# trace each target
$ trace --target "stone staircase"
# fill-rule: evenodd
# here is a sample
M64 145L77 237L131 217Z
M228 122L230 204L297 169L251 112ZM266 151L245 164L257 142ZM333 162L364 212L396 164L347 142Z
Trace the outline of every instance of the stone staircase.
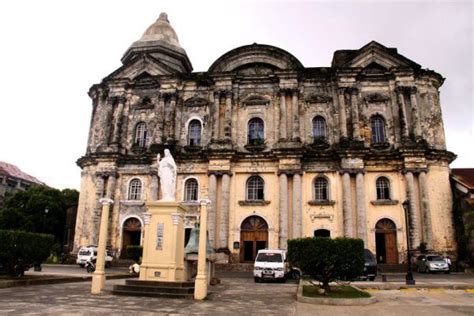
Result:
M253 270L254 264L252 263L225 263L221 264L216 262L215 266L215 270L217 271L236 272L252 272Z
M377 267L378 272L381 273L400 273L407 272L407 264L378 264Z
M193 299L194 295L194 282L168 282L154 281L132 280L126 280L125 285L114 285L112 293L116 295L139 296L171 298L178 298Z

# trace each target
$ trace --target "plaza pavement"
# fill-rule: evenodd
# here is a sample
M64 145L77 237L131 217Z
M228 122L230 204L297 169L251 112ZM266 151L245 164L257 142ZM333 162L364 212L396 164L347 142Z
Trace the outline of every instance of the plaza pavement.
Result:
M0 289L0 314L11 315L180 315L237 315L241 316L252 315L378 315L444 315L474 315L474 293L469 290L457 290L438 288L429 288L393 290L374 290L377 284L386 282L354 282L355 285L371 284L370 293L377 298L378 302L368 306L334 306L303 304L295 300L297 286L296 282L278 283L255 283L249 275L242 273L222 273L220 285L210 287L211 292L208 299L201 301L174 299L131 297L110 295L113 284L123 284L125 280L107 280L106 291L103 295L90 295L90 282L70 283ZM474 275L415 275L418 285L421 281L427 284L464 283L474 287ZM82 271L77 272L72 269L70 273L82 273ZM48 267L43 273L47 273Z

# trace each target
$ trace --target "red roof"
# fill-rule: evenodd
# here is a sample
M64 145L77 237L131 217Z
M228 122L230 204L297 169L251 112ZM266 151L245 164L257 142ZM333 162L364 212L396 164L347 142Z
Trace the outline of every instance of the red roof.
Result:
M15 165L0 161L0 175L2 175L26 181L32 183L43 185L45 185L46 184L42 182L36 178L30 175L29 175L22 171L16 166Z
M474 189L474 168L454 168L450 170L452 171L451 172L454 180L461 183L469 189L471 190Z

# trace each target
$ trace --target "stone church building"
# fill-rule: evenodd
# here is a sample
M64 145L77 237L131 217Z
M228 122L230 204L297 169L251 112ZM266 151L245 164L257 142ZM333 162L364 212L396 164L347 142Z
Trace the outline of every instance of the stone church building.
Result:
M185 220L187 236L199 213L196 201L208 197L211 201L208 219L209 240L214 249L233 262L252 261L259 248L286 248L288 239L305 236L360 237L381 263L399 263L405 261L407 247L404 202L409 214L409 240L412 250L422 246L440 252L456 250L452 219L452 196L449 180L449 164L456 156L446 148L439 92L445 78L400 54L397 50L373 41L358 49L335 51L330 67L306 67L294 56L281 48L256 43L236 48L219 57L206 72L194 72L190 61L166 15L162 14L123 55L121 67L91 87L92 113L86 154L78 160L82 175L75 241L75 250L82 245L97 243L101 205L99 199L106 196L114 201L110 219L109 244L120 255L128 245L142 243L146 201L159 199L159 181L155 156L166 148L171 150L178 167L176 197L189 209Z

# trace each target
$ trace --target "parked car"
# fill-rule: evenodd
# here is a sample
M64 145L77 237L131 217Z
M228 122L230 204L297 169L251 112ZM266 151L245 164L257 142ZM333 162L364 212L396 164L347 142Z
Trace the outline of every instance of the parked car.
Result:
M265 279L270 279L284 281L287 271L286 256L286 252L283 250L273 250L263 249L258 251L254 264L254 269L253 271L255 283Z
M97 246L93 245L87 245L89 246L85 246L81 247L79 251L77 256L76 263L82 268L85 266L88 261L96 260L97 256ZM105 262L105 267L110 267L111 263L113 259L113 255L111 250L107 249L106 251Z
M364 266L364 273L363 278L367 279L371 281L374 281L377 275L377 263L376 259L374 255L370 250L366 249L364 249L364 261L365 259Z
M448 273L450 272L448 263L444 259L444 258L439 255L433 254L429 254L425 255L421 255L417 257L416 264L416 268L417 272L431 273L436 272L441 272Z

